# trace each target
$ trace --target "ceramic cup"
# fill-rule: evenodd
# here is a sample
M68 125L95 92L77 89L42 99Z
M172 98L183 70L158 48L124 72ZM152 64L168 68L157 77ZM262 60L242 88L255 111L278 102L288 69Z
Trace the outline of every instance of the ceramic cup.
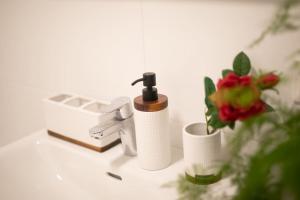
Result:
M221 133L219 130L207 136L206 127L206 123L191 123L183 127L183 139L184 161L186 169L186 174L189 178L204 177L209 177L219 175L220 171L219 165L221 149ZM214 180L217 178L215 176Z

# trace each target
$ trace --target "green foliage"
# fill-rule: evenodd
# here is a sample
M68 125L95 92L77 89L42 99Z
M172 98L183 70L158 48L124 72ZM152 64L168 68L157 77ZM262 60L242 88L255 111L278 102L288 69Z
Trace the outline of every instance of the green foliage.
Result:
M210 116L215 109L216 109L212 102L210 101L208 97L205 97L205 103L207 107L207 111L205 115L208 116Z
M232 184L237 187L237 193L233 196L223 196L222 199L245 200L286 200L284 199L300 200L300 158L299 154L300 140L300 110L293 108L281 107L277 108L277 112L267 113L245 121L240 129L235 133L234 137L230 143L230 156L225 162L222 168L224 178L227 177L232 180ZM209 191L207 186L201 185L194 185L194 187L182 176L177 180L176 184L181 200L201 200L203 196L207 195ZM248 146L253 143L257 144L255 149L245 154ZM209 198L212 200L215 198Z
M257 39L250 44L250 47L253 47L257 45L263 41L268 35L274 35L278 33L294 31L299 30L300 24L300 19L296 12L292 12L294 7L295 7L300 4L300 0L284 0L286 1L282 1L270 24L267 27L261 34Z
M240 76L245 75L246 75L250 72L251 66L250 60L248 56L243 52L240 52L235 58L233 64L233 69L235 73L236 74Z
M208 78L210 77L206 77L204 78L205 92L205 96L207 97L214 93L216 90L215 86L212 80L213 79Z
M268 36L275 35L281 33L298 31L300 28L300 21L299 12L295 12L298 8L299 10L300 0L283 0L285 1L281 1L281 3L269 25L267 26L265 30L263 30L259 37L252 42L248 47L252 48L259 44ZM290 66L293 68L300 68L300 51L299 46L298 48L288 59L292 61L291 62Z
M217 109L211 101L210 102L209 96L213 94L216 90L215 86L213 82L209 77L205 77L204 79L205 91L205 103L207 107L207 111L205 115L207 124L207 126L210 126L214 129L210 132L214 132L214 130L219 128L222 127L223 127L218 117L218 113ZM209 128L207 127L207 134L210 134ZM208 118L209 116L209 120Z
M254 137L259 138L259 146L255 153L247 158L249 162L243 163L235 161L236 164L240 164L242 168L242 176L237 176L233 173L235 177L238 188L238 193L233 199L238 200L259 199L266 200L272 200L289 199L300 200L300 178L300 158L298 149L300 145L300 110L297 111L289 109L283 109L276 115L267 115L248 122L238 133L245 135L251 130L256 129L256 133L251 137L244 140L237 150L242 150L245 145L251 141ZM227 162L234 163L232 161L236 160L236 156L234 156ZM236 137L233 143L234 144L240 143ZM235 171L232 166L227 169L232 168L231 171ZM264 126L257 126L260 124L264 124Z
M208 121L208 125L214 128L215 129L219 129L225 127L227 124L221 121L218 116L218 111L215 107L212 111L210 119Z
M214 106L212 102L210 101L208 97L216 91L216 88L214 83L209 77L205 77L204 79L205 95L205 103L207 107L207 114L205 115L210 115L210 114L214 108Z
M209 96L215 92L216 90L215 86L213 82L209 77L205 77L204 79L205 91L205 103L207 107L207 109L206 116L210 116L215 109L216 111L216 109L212 102L210 101Z

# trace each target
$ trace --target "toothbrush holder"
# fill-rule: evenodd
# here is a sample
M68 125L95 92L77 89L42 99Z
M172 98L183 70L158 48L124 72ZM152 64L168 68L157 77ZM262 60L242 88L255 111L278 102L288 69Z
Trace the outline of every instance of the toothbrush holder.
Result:
M45 113L46 125L47 130L50 135L81 146L100 152L102 152L119 143L120 143L120 136L118 132L113 133L104 137L100 139L96 139L90 136L89 130L93 127L98 124L102 121L106 121L107 115L104 115L103 111L111 102L97 100L87 97L77 95L65 94L60 94L43 100Z

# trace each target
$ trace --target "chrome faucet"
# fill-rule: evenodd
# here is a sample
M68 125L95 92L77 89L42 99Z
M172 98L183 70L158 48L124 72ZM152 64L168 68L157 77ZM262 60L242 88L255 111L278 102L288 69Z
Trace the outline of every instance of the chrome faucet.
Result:
M125 155L132 156L136 156L136 149L135 128L133 116L133 112L131 106L129 97L120 97L114 100L113 100L111 104L102 108L103 115L100 120L99 124L89 130L90 136L95 139L100 139L113 133L119 132L122 144L123 151Z

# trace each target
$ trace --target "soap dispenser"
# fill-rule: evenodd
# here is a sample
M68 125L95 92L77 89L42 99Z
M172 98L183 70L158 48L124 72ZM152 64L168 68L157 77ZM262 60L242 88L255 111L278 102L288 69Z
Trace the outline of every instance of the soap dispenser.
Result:
M134 115L135 119L136 133L137 153L138 161L141 167L142 168L148 170L157 170L165 168L171 163L171 145L169 131L168 97L162 94L158 94L157 89L153 86L156 86L156 77L155 73L151 72L143 73L143 77L133 82L132 85L142 81L145 87L143 90L142 95L135 98L134 101L135 114Z

